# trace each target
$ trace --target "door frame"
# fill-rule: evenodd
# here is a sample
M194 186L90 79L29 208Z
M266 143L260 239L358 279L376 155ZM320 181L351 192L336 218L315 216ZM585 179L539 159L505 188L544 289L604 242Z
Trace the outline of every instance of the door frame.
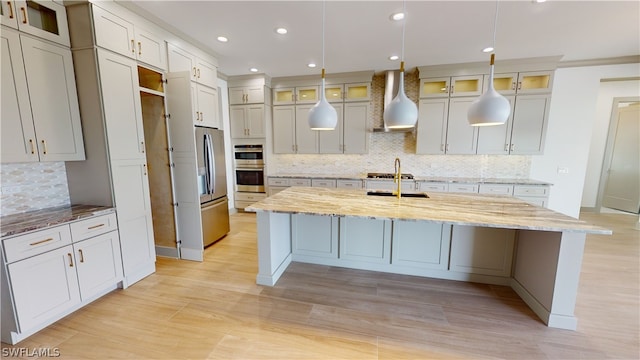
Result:
M640 97L614 97L613 102L607 137L601 170L595 209L597 213L601 213L602 208L602 204L606 182L608 177L608 170L611 164L612 159L616 133L618 125L618 121L619 103L625 103L640 102Z

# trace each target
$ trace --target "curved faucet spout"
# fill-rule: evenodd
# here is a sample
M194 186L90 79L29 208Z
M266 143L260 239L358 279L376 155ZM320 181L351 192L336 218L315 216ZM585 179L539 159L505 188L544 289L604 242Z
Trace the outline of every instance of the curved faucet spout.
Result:
M397 156L395 159L394 166L394 183L398 184L397 185L397 188L393 195L397 195L398 199L402 198L401 197L401 164L400 160Z

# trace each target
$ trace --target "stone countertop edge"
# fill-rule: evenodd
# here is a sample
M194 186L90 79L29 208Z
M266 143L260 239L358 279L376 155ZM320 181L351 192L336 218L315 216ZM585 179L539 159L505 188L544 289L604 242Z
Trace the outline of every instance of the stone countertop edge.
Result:
M2 238L15 236L34 231L41 230L51 227L57 226L87 218L113 213L115 212L115 208L106 206L84 205L65 205L63 206L53 207L4 216L0 217L0 237Z
M418 176L414 176L414 181L425 182L458 183L500 184L532 185L551 186L554 185L549 182L532 179L512 178L485 178L463 177L440 177ZM318 174L301 174L275 174L267 175L267 177L278 178L299 178L322 179L351 180L367 180L366 174L348 175ZM391 179L370 179L373 180L393 180Z
M541 207L529 204L521 200L508 196L468 194L433 193L429 199L411 198L403 198L398 201L392 197L375 197L367 196L364 190L315 188L307 187L292 187L247 207L244 211L318 215L323 216L341 216L387 220L422 221L460 225L542 231L571 232L610 235L613 231Z

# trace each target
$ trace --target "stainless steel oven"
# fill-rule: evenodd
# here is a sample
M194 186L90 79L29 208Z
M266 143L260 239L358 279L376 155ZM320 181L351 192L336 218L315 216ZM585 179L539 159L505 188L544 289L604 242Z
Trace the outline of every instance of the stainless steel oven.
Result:
M262 145L234 145L234 157L235 177L236 181L235 186L236 191L241 192L252 192L265 193L264 153Z

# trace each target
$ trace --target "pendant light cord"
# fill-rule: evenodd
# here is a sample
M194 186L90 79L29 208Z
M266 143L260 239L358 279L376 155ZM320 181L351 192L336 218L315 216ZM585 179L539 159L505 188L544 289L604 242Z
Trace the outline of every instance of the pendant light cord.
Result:
M496 0L495 16L494 21L493 41L493 43L492 45L494 49L493 52L495 52L496 41L497 25L498 16L499 4L499 0Z
M403 13L404 15L402 29L402 35L401 56L401 67L400 71L404 73L404 54L405 36L405 32L407 16L406 11L406 0L403 0Z
M323 0L322 19L322 77L324 80L325 74L325 10L326 2Z

